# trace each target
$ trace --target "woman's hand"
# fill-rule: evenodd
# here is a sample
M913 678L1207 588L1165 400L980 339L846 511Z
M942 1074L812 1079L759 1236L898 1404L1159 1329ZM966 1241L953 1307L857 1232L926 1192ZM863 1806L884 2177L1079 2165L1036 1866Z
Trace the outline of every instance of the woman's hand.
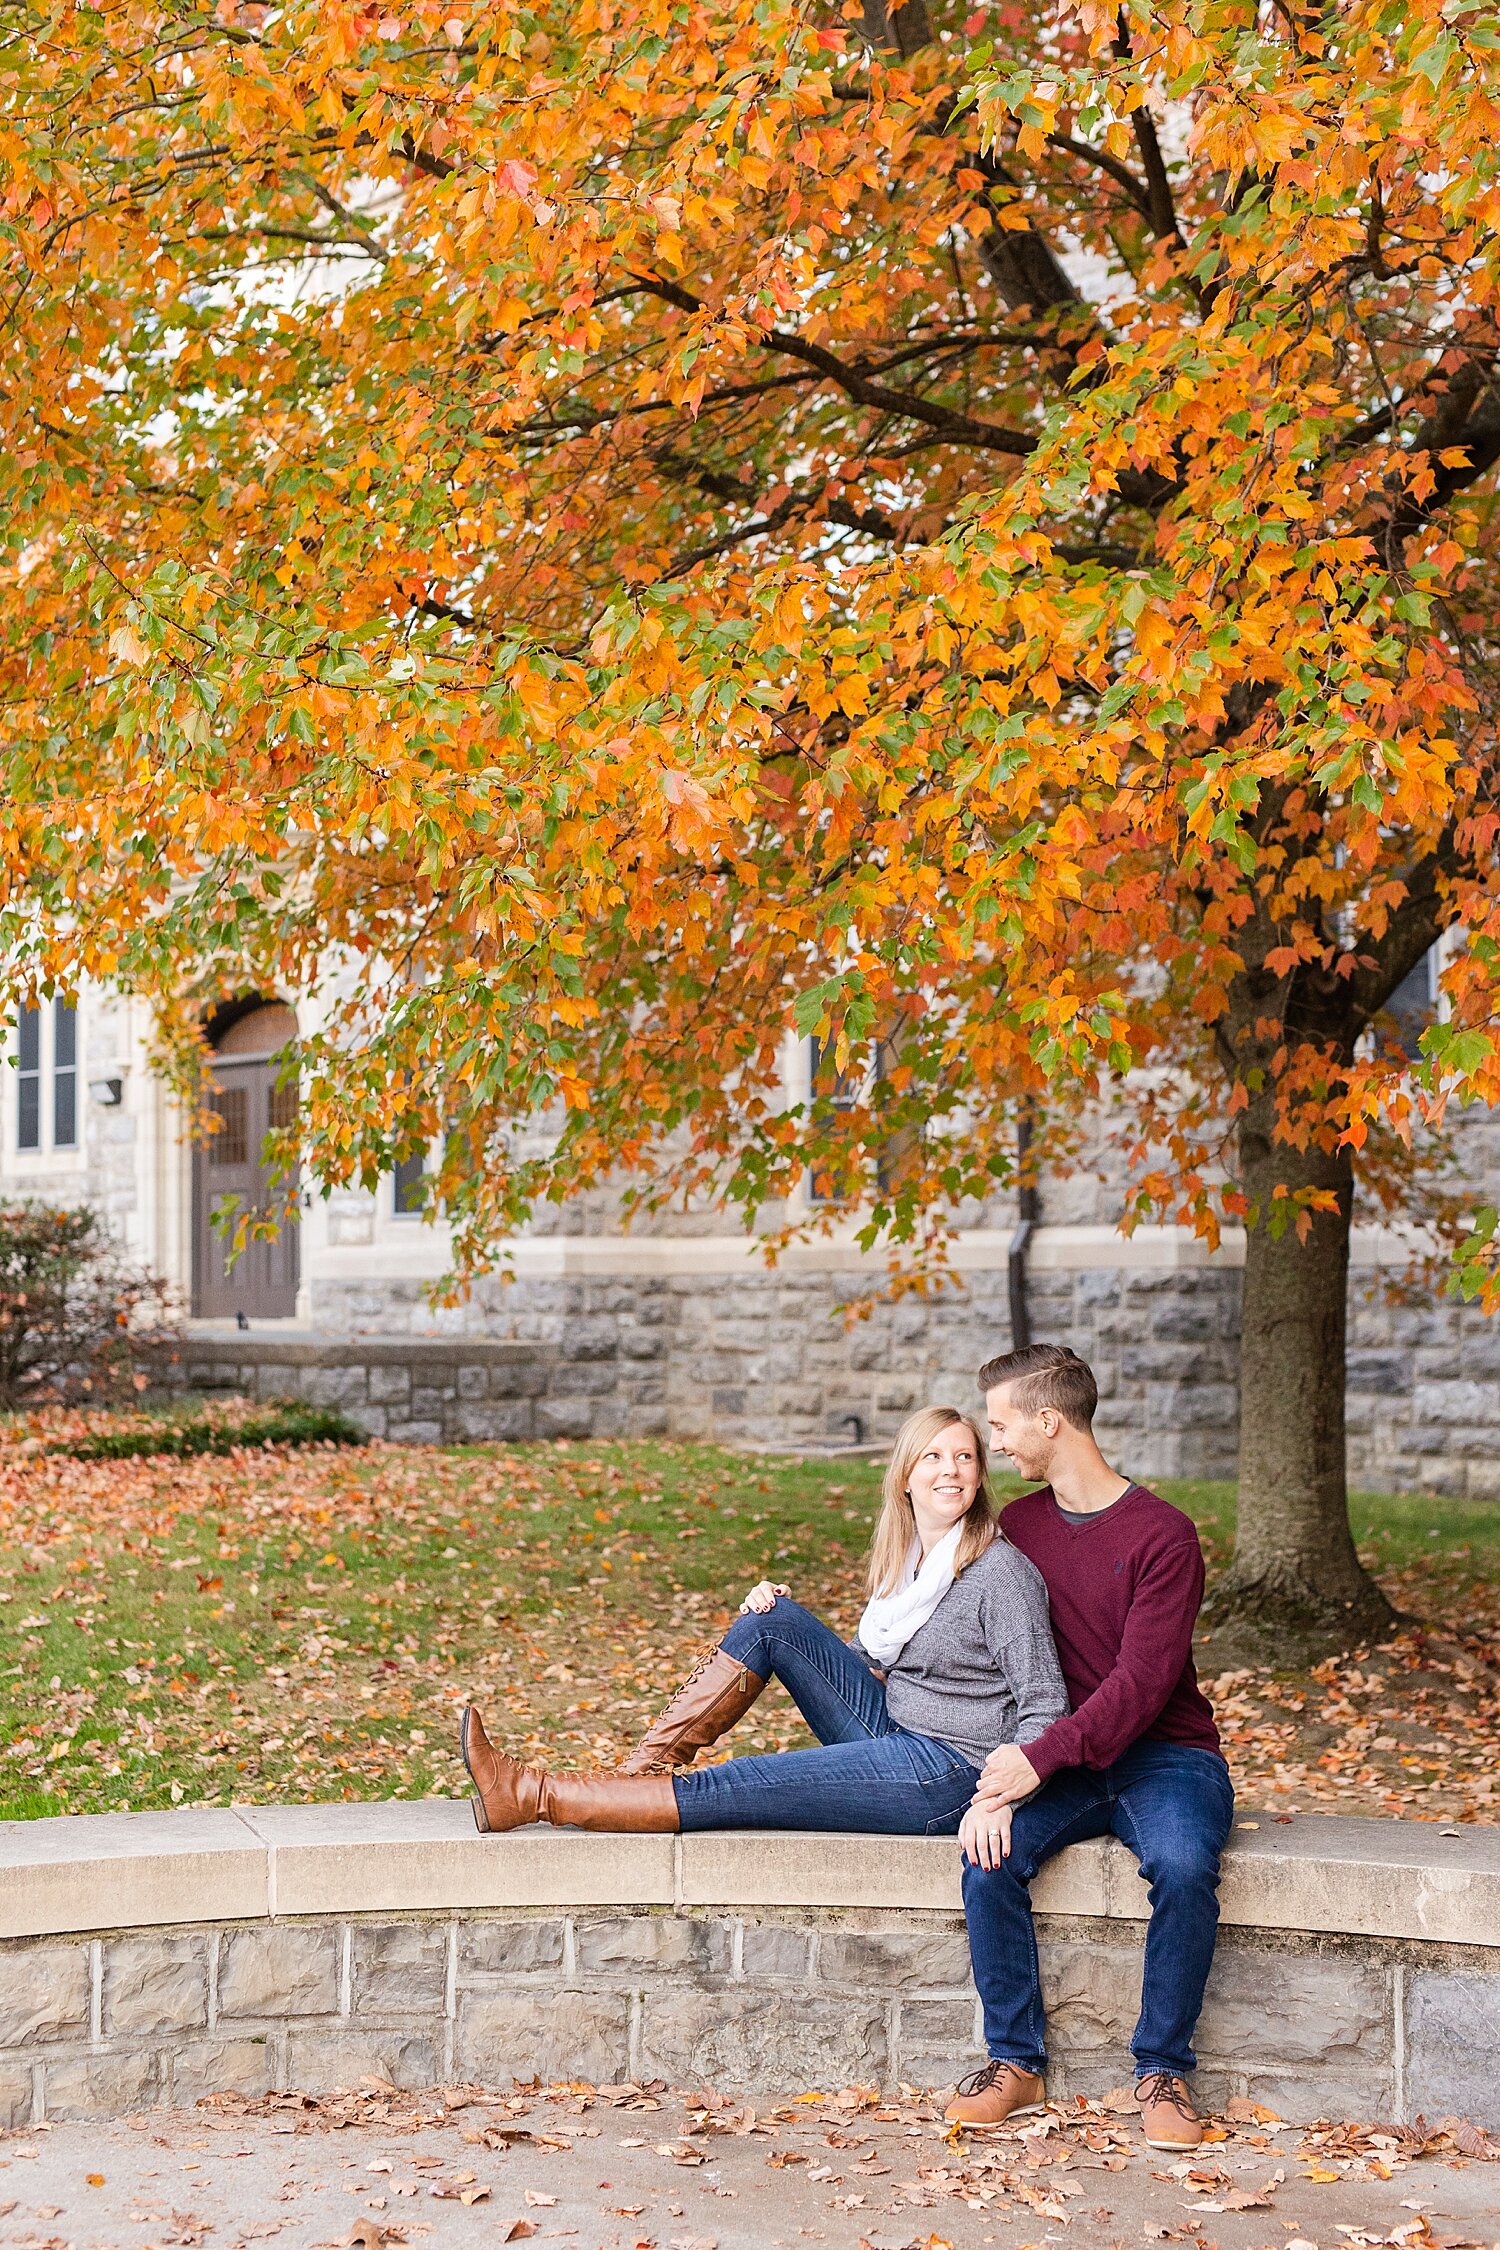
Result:
M789 1586L762 1579L751 1589L740 1606L740 1615L751 1612L762 1613L770 1611L778 1597L790 1596Z
M991 1801L976 1799L965 1813L958 1834L962 1850L971 1863L987 1871L996 1870L1010 1851L1013 1810L1007 1805L998 1806Z

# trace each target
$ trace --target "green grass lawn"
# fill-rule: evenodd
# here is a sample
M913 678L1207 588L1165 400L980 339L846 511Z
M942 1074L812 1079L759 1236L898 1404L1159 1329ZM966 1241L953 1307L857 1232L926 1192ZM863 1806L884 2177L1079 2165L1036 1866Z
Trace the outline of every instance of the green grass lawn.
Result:
M264 1450L189 1459L74 1460L35 1451L35 1441L0 1448L0 1815L191 1803L459 1792L465 1784L454 1753L456 1709L472 1693L503 1740L571 1766L615 1759L758 1575L774 1574L846 1632L860 1608L860 1564L879 1494L879 1467L862 1461L770 1459L688 1444L613 1443L446 1450ZM1304 1673L1265 1667L1230 1677L1219 1694L1241 1782L1300 1803L1494 1817L1481 1782L1495 1762L1495 1585L1500 1579L1500 1507L1363 1495L1354 1508L1359 1539L1400 1603L1437 1630L1404 1635L1379 1659ZM1181 1483L1163 1489L1198 1519L1213 1568L1226 1559L1234 1525L1231 1486ZM733 1741L739 1751L801 1740L791 1707L778 1694L766 1696Z

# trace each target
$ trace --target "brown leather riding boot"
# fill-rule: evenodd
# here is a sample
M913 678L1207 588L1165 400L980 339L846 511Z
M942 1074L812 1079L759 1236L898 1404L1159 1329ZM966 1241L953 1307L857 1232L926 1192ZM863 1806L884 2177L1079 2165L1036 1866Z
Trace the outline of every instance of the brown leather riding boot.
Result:
M719 1647L702 1660L618 1770L625 1776L669 1774L674 1767L691 1765L699 1751L717 1741L736 1724L764 1690L766 1681Z
M502 1832L536 1822L621 1833L672 1833L680 1827L671 1779L655 1777L626 1777L616 1774L552 1775L540 1767L523 1765L491 1744L475 1707L465 1708L461 1725L461 1751L476 1792L473 1802L475 1822L481 1832Z

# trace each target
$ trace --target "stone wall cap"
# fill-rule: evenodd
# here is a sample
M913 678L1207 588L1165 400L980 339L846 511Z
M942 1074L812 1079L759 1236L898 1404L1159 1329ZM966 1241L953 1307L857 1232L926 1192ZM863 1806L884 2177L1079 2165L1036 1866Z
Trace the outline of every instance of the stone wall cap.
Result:
M280 1336L230 1330L207 1332L190 1328L160 1352L184 1366L205 1364L337 1368L371 1366L532 1365L551 1359L551 1348L532 1342L479 1337L428 1335L345 1335L331 1334Z
M269 1913L267 1857L262 1843L233 1810L204 1808L154 1812L56 1816L30 1821L0 1822L0 1938L232 1918L259 1918Z
M894 1908L951 1915L962 1905L955 1840L765 1831L619 1837L532 1826L497 1838L476 1831L468 1799L394 1800L68 1816L0 1824L0 1938L226 1919L576 1907ZM1500 1947L1500 1827L1251 1812L1240 1814L1225 1859L1221 1914L1227 1925ZM1114 1839L1096 1839L1062 1852L1035 1880L1034 1899L1041 1912L1139 1922L1148 1912L1145 1886L1132 1853Z

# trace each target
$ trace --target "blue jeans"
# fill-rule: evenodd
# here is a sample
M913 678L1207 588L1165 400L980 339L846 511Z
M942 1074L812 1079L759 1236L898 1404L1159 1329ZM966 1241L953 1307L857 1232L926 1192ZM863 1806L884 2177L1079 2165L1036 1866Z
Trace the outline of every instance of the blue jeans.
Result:
M866 1664L821 1621L790 1599L778 1596L770 1612L739 1616L720 1646L763 1679L780 1679L821 1744L819 1748L735 1759L672 1777L682 1830L781 1829L920 1835L954 1835L978 1781L977 1769L956 1751L928 1737L900 1730L888 1715L884 1687Z
M1138 2075L1160 2070L1183 2075L1195 2066L1192 2039L1213 1957L1217 1927L1220 1854L1233 1818L1234 1796L1226 1764L1214 1752L1199 1748L1142 1739L1102 1773L1076 1767L1060 1771L1015 1812L1010 1855L999 1870L986 1871L966 1862L962 1884L975 1982L982 1999L987 2053L1039 2073L1045 2066L1045 2028L1036 1945L1028 1886L1041 1864L1070 1843L1107 1834L1119 1836L1135 1854L1149 1887L1151 1915L1146 1938L1141 2013L1130 2043Z

